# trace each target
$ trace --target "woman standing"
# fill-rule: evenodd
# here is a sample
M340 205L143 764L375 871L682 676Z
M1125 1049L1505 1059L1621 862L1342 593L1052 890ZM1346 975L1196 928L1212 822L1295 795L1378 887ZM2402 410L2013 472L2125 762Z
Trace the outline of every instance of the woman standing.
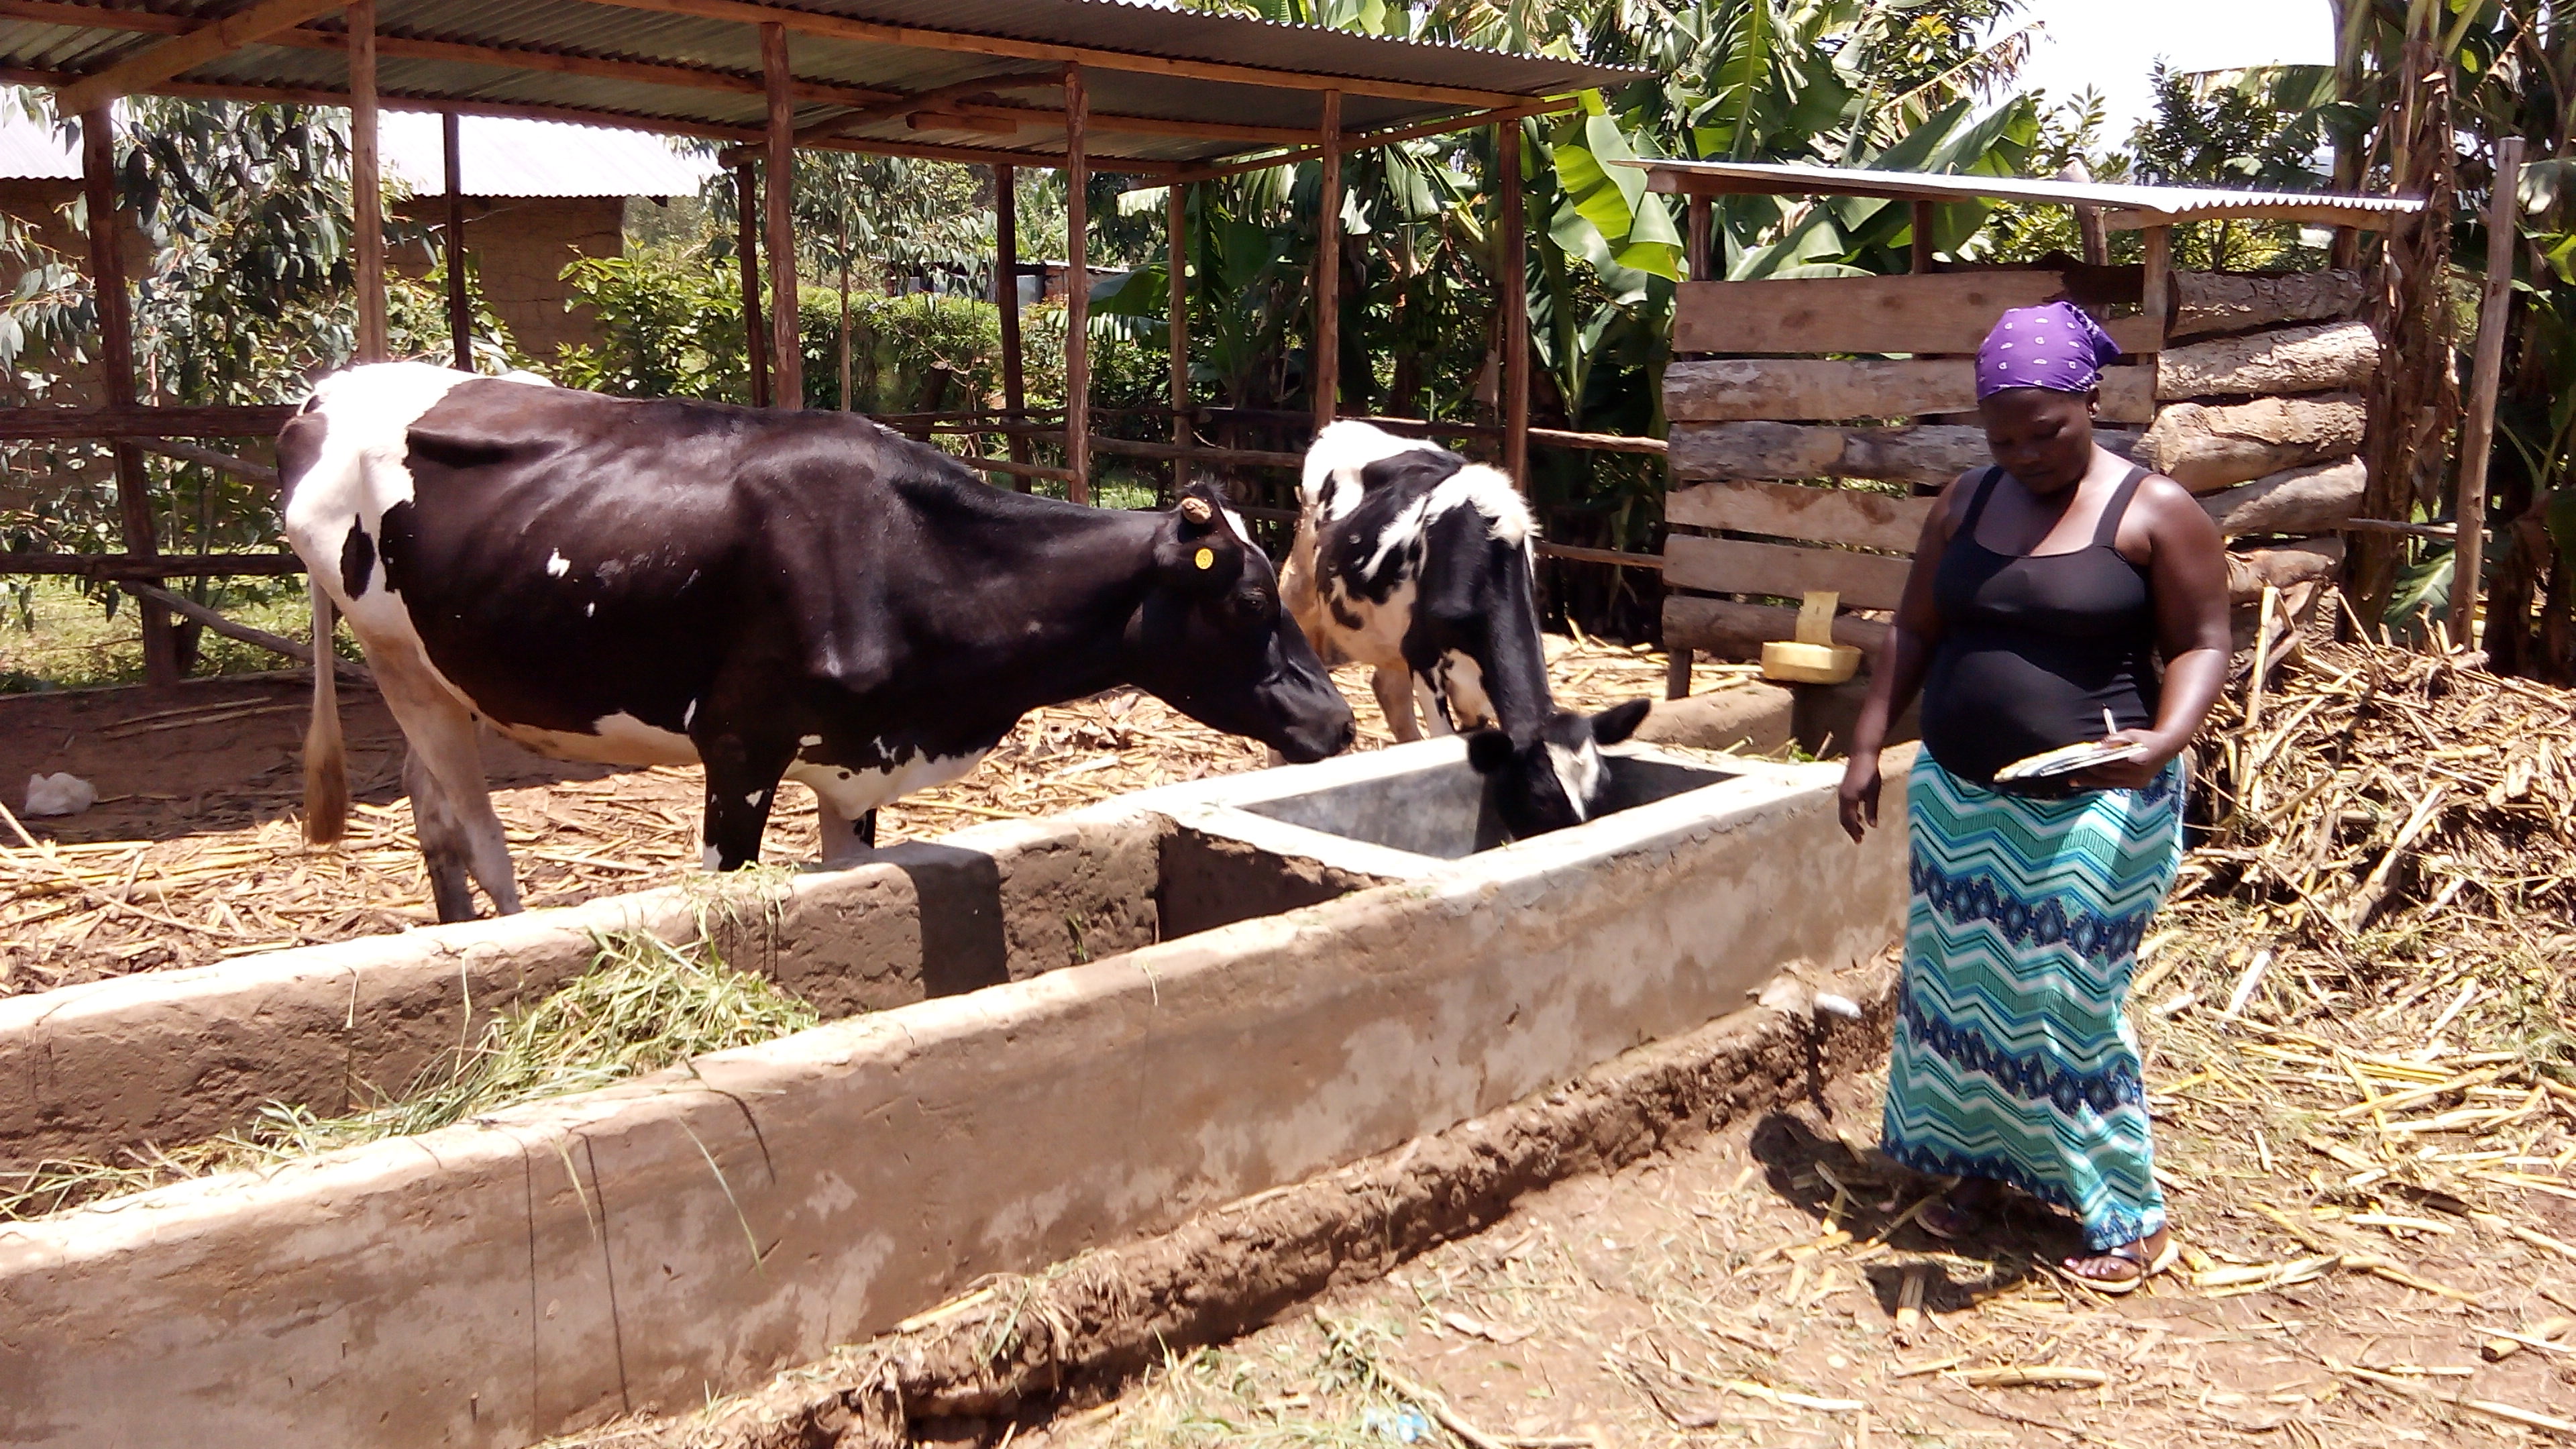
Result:
M2169 1265L2175 1253L2154 1175L2138 1050L2122 1007L2146 923L2177 875L2181 849L2182 755L2221 689L2231 649L2222 540L2187 490L2095 445L2098 369L2120 351L2090 315L2068 303L2007 311L1978 352L1979 409L1996 466L1965 473L1947 488L1921 536L1891 636L1877 662L1840 793L1841 821L1856 840L1877 821L1879 752L1890 720L1920 690L1923 744L1908 783L1912 899L1883 1132L1884 1150L1903 1165L1961 1182L1919 1220L1938 1237L1969 1233L2014 1190L2078 1218L2088 1251L2063 1270L2101 1291L2126 1292ZM2035 753L2105 739L2137 748L2135 757L2046 783L1997 785L1997 771Z

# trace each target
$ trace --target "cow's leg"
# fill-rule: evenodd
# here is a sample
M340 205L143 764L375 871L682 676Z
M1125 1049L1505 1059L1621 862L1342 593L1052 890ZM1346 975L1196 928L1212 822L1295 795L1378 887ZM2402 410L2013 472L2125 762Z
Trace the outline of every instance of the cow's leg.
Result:
M849 862L862 852L874 850L876 842L877 810L871 809L862 812L855 820L844 814L826 794L816 791L821 861L827 867L837 867Z
M497 915L522 910L502 825L491 805L479 750L479 726L473 716L398 647L369 650L380 690L410 745L404 768L407 789L413 789L416 828L428 857L442 920L472 918L470 903L459 888L453 901L439 886L439 857L431 853L433 836L463 864L493 903ZM423 771L435 789L423 793L413 785ZM462 902L462 915L449 915L451 904ZM434 803L423 806L424 793Z
M469 883L470 833L417 749L407 749L401 780L412 805L416 834L421 846L439 921L445 923L475 919L476 911Z
M705 766L704 861L709 870L730 871L758 861L767 818L780 782L793 757L793 745L769 745L722 729L710 729L697 742Z
M1424 675L1414 674L1410 679L1413 701L1419 707L1429 734L1434 737L1448 737L1455 733L1444 697Z
M1423 737L1415 716L1415 693L1408 671L1380 667L1372 671L1372 689L1393 737L1399 743L1417 740Z

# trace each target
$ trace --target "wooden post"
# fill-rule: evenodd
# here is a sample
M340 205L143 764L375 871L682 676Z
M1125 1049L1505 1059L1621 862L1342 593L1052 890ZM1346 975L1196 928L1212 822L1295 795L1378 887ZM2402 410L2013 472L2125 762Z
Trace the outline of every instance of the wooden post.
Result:
M2101 207L2077 204L2072 209L2077 224L2082 261L2089 265L2102 266L2109 263L2108 226ZM2093 179L2088 167L2079 156L2070 160L2056 175L2056 180L2088 185Z
M1087 215L1088 167L1084 143L1088 112L1086 83L1080 64L1067 64L1065 71L1066 172L1068 188L1065 428L1069 498L1075 503L1089 504L1089 405Z
M2487 217L2489 236L2478 333L2467 413L2463 421L2457 493L2455 560L2449 620L2452 642L2465 649L2476 643L2475 620L2481 598L2488 467L2509 317L2517 222L2518 186L2525 141L2519 136L2498 141L2493 186Z
M1009 420L1017 424L1026 420L1025 378L1019 291L1020 270L1016 218L1016 168L1008 166L995 166L997 241L995 299L999 312L1005 409ZM1026 434L1014 431L1006 436L1009 456L1013 464L1025 466L1030 462L1031 450ZM1012 486L1023 493L1030 490L1028 475L1012 475Z
M767 361L767 322L760 295L757 222L760 190L752 162L745 160L734 169L738 219L737 250L746 340L746 354L751 406L763 408L769 406L770 388Z
M131 307L115 223L114 153L111 104L102 104L80 117L91 276L100 335L100 358L107 404L121 408L136 405L135 368L131 330ZM157 536L143 454L132 442L111 441L124 549L129 557L148 559L158 557ZM168 685L180 679L177 642L167 607L138 597L134 603L141 628L147 684Z
M852 410L853 394L853 320L849 205L846 196L838 210L837 263L838 325L837 336L838 408L845 413Z
M1525 494L1529 488L1527 473L1529 421L1529 323L1527 307L1526 245L1521 178L1522 122L1514 120L1497 125L1497 187L1500 193L1500 304L1504 312L1502 390L1504 437L1504 471Z
M794 411L803 407L801 324L793 227L794 105L786 27L779 23L764 23L760 28L767 107L766 173L764 193L770 297L771 350L774 357L771 405Z
M2168 330L2171 304L2170 259L2170 227L2158 226L2142 230L2142 316L2151 321L2151 331L2160 348Z
M1713 197L1695 193L1687 198L1684 269L1690 281L1718 281L1720 274L1714 255ZM1664 698L1671 700L1686 698L1690 692L1695 651L1689 645L1676 645L1666 639L1667 661Z
M2334 9L2339 19L2337 42L2338 57L2335 80L2335 99L2348 104L2358 99L2363 89L2364 47L2359 43L2362 33L2351 27L2371 25L2370 7L2338 4ZM2360 190L2366 158L2365 134L2339 127L2334 138L2330 187L2337 194L2350 195ZM2359 266L2363 233L2354 227L2334 227L2327 265L2335 270L2353 270Z
M1933 235L1936 216L1935 203L1918 200L1911 203L1911 237L1910 270L1915 275L1928 275L1935 270L1934 239Z
M346 8L352 161L353 265L358 314L356 357L360 363L383 362L388 356L378 120L375 20L375 0L359 0Z
M1315 312L1311 346L1311 404L1318 433L1334 419L1338 401L1339 353L1339 216L1342 194L1341 92L1328 90L1322 94L1321 148L1316 251L1313 265L1312 288Z
M1173 445L1187 447L1194 437L1190 412L1188 330L1189 293L1186 236L1187 185L1176 181L1167 188L1167 294L1170 404L1173 410L1171 438ZM1190 484L1189 460L1173 459L1173 489L1176 496Z
M460 119L454 110L441 113L446 212L447 305L454 366L459 371L475 371L472 350L472 315L468 285L467 252L464 245L464 197L462 189Z

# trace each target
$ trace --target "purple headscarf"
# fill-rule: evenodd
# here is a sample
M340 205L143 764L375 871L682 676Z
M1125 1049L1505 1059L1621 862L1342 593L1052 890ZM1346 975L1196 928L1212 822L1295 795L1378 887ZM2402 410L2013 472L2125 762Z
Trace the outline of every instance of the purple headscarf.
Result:
M2101 367L2118 357L2122 351L2092 316L2074 304L2062 301L2006 311L1979 349L1976 361L1976 396L1980 402L1997 391L2025 387L2072 393L2091 392L2098 385Z

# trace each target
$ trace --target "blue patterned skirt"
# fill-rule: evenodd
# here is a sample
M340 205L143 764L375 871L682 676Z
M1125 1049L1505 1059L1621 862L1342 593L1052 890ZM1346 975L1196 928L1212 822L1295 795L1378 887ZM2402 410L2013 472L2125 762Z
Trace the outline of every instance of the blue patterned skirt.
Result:
M2097 1252L2150 1235L2165 1222L2165 1206L2154 1177L2138 1047L2122 1008L2147 922L2176 878L2181 854L2182 766L2176 761L2141 790L2092 791L2053 801L2005 794L1950 774L1923 750L1914 764L1908 791L1911 894L1900 1001L1883 1123L1883 1147L1891 1158L1923 1173L1991 1179L2013 1186L2080 1219L2088 1248Z

